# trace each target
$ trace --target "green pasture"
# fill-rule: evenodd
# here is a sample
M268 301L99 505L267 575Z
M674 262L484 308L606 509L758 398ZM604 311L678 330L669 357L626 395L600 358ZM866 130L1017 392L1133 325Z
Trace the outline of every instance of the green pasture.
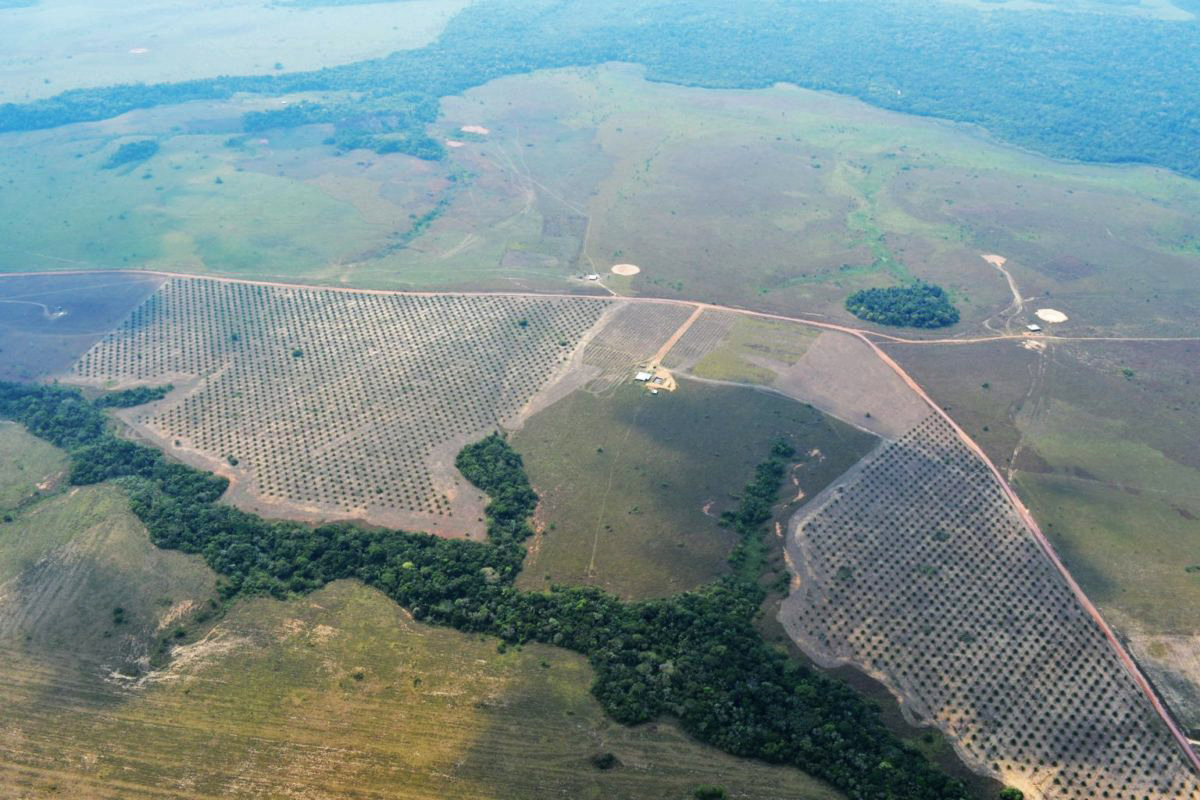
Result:
M529 419L513 440L542 499L537 516L540 532L533 542L518 584L533 590L553 584L594 584L627 598L662 596L697 587L723 573L734 536L719 526L719 515L735 503L730 488L745 485L762 455L779 436L791 442L798 452L794 487L784 491L793 497L813 495L864 455L875 439L792 400L751 388L716 386L684 380L676 392L651 395L641 386L627 385L604 397L578 391Z

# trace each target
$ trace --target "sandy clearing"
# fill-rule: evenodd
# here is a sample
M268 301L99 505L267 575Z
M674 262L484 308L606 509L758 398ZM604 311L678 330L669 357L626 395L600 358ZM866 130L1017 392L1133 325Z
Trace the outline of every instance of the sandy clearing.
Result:
M616 264L611 269L611 273L621 276L631 276L639 274L641 271L640 267L632 264Z
M130 48L129 53L133 55L141 55L145 54L149 52L148 48L142 47Z
M465 142L457 140L446 140L445 145L450 148L460 148L465 146Z
M1002 256L994 254L983 254L982 257L985 261L997 267L1003 267L1006 263L1006 258Z
M479 125L471 124L461 126L460 130L464 133L474 134L486 136L490 134L490 130L487 128Z
M1053 324L1065 322L1068 320L1068 316L1064 313L1058 310L1049 308L1044 308L1035 310L1035 314L1041 321Z
M897 375L875 356L868 345L851 335L827 330L819 335L796 364L778 371L775 389L802 402L806 402L850 424L888 439L899 438L928 415L928 409L917 394L910 390Z

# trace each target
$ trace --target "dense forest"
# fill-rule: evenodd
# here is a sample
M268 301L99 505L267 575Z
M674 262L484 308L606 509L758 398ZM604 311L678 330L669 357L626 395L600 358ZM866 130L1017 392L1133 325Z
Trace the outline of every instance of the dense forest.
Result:
M0 131L27 130L106 118L134 109L192 100L229 98L235 91L275 95L301 91L347 91L359 94L369 109L367 124L342 110L312 112L345 128L342 147L361 135L366 146L381 147L389 138L397 150L434 158L420 125L433 121L437 100L500 76L547 68L621 61L645 64L650 79L710 87L763 87L779 81L852 95L884 108L978 124L1005 140L1055 156L1094 161L1155 163L1200 178L1200 25L1107 15L1050 12L988 13L947 4L804 0L765 0L754 4L730 0L592 3L582 0L510 2L474 4L453 19L438 42L424 48L319 71L76 90L26 104L0 105ZM249 124L296 124L304 115L253 118Z
M669 714L692 736L736 755L796 766L856 798L953 800L967 797L964 787L897 740L882 724L876 710L846 686L794 662L764 641L752 623L766 596L758 581L765 557L764 534L793 450L785 441L776 445L723 521L740 534L729 575L701 589L666 599L626 603L595 588L559 587L540 593L520 592L512 585L525 557L522 543L532 532L528 522L538 500L527 479L520 456L497 434L465 448L456 459L461 473L489 496L486 543L444 539L427 534L362 529L349 524L306 525L284 521L269 521L216 502L228 485L225 479L169 461L157 450L113 436L103 412L76 392L54 387L0 383L0 416L18 421L35 434L71 452L70 482L78 485L119 478L155 545L201 555L220 576L223 596L263 594L281 598L313 590L333 580L352 578L378 588L424 622L495 635L510 643L545 642L585 654L596 671L594 693L608 713L623 723L638 723Z
M956 324L960 318L959 310L953 305L942 287L923 282L917 282L909 286L864 289L852 293L845 302L846 309L861 319L886 325L923 328L938 328Z

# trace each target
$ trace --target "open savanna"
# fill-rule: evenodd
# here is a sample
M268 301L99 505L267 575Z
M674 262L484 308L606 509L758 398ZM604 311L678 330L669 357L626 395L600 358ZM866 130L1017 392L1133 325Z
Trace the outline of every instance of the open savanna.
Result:
M529 418L512 439L542 500L537 515L538 529L518 585L537 590L552 584L594 584L625 598L659 597L698 587L725 572L735 534L718 525L721 513L736 506L736 490L751 479L755 467L778 438L788 441L798 452L785 492L790 500L802 500L818 492L868 451L876 439L808 406L774 393L746 387L710 385L683 379L677 392L651 395L640 385L627 384L600 396L578 391Z
M593 676L584 658L554 648L535 646L498 651L496 641L418 624L380 593L355 582L341 581L308 596L285 601L255 599L214 608L216 577L197 557L155 549L118 486L102 485L57 491L19 509L0 528L0 702L5 711L0 750L0 795L10 797L136 798L173 797L610 798L688 798L697 784L723 784L733 797L833 800L841 796L796 771L741 760L693 743L667 722L627 728L610 721L588 690ZM64 457L44 444L28 454L27 434L0 427L0 486L31 488ZM591 757L612 752L621 763L607 771L592 766Z
M227 0L182 6L165 0L129 4L114 0L32 0L0 3L0 103L27 101L75 88L139 82L152 83L205 77L316 69L423 46L438 36L448 20L471 0L408 0L404 2L340 3L323 0L265 3L254 0ZM103 15L104 25L96 25L97 15Z
M921 277L948 287L962 310L965 324L978 324L1004 307L1010 298L1003 276L979 257L992 251L1005 255L1026 296L1045 295L1078 310L1072 330L1096 328L1145 331L1188 324L1178 309L1195 297L1195 251L1186 229L1200 198L1195 182L1153 169L1077 165L1057 162L993 143L969 128L880 111L846 99L784 86L752 91L693 89L644 82L635 67L608 66L595 69L544 72L499 80L445 103L448 118L476 118L493 128L486 145L468 146L457 157L483 156L532 182L541 199L561 197L564 213L580 206L579 193L551 174L559 150L538 136L538 125L524 122L527 111L537 121L552 104L578 158L587 158L588 143L609 165L586 205L589 222L581 270L629 261L643 268L633 279L609 278L609 284L621 291L708 300L775 310L818 312L849 320L840 303L853 288Z
M429 135L457 143L439 163L357 150L337 156L323 124L240 136L240 113L306 99L298 96L197 103L133 113L104 122L0 137L0 163L9 182L0 187L1 266L8 270L131 264L381 288L595 289L574 276L595 271L613 291L709 301L852 321L842 303L851 290L922 278L946 286L963 315L960 331L980 326L1012 301L1005 277L980 254L1004 255L1024 297L1036 298L1018 322L1043 303L1068 312L1064 333L1193 331L1187 308L1196 301L1197 246L1189 226L1200 205L1198 185L1161 169L1083 165L1053 161L990 141L972 128L873 109L856 101L782 85L760 90L698 89L646 82L634 66L543 71L500 79L445 100ZM119 143L147 137L159 140L163 150L144 163L110 171L99 168ZM630 278L608 273L614 263L637 263L642 272ZM487 135L460 131L478 124Z

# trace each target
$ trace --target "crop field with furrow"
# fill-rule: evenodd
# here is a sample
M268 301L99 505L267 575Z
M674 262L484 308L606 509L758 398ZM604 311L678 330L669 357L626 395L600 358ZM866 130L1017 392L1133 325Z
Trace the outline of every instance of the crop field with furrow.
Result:
M469 440L518 423L528 402L573 367L573 353L612 302L591 298L386 295L287 288L196 279L173 279L77 362L74 379L105 387L173 383L178 389L163 401L124 415L135 428L185 460L191 459L236 479L235 500L288 515L342 517L461 535L477 529L483 500L453 472L453 455Z
M908 434L872 456L842 484L792 520L788 549L798 577L779 617L795 640L820 662L858 664L901 696L912 715L935 724L955 740L964 760L1018 788L1056 798L1198 798L1200 788L1175 740L1108 644L1101 631L1048 560L988 470L940 417L932 416Z

